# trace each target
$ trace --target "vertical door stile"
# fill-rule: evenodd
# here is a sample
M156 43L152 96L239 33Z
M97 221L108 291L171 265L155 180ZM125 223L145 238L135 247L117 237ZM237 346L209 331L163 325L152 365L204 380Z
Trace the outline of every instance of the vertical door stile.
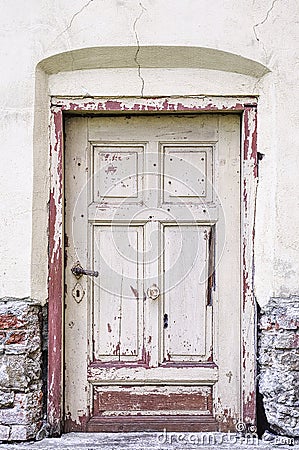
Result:
M158 148L156 142L148 141L146 148L145 183L144 196L144 206L148 213L145 213L145 254L144 252L145 262L144 270L145 278L145 284L144 288L146 328L145 341L145 345L148 350L148 361L150 366L156 367L159 362L159 351L160 339L159 334L160 316L159 318L161 298L152 299L149 294L149 290L154 286L160 287L159 264L160 252L159 254L160 242L160 234L161 230L157 215L157 210L159 194L159 165Z
M79 262L84 267L88 267L89 260L88 255L88 214L87 210L88 200L86 185L86 169L87 165L86 156L86 147L88 140L86 119L78 118L66 118L65 169L67 174L65 185L65 282L66 286L65 305L65 369L64 374L66 387L64 400L66 429L71 425L74 410L82 416L89 417L89 397L90 387L86 377L86 371L81 368L87 366L90 357L89 338L89 293L87 277L83 276L77 279L71 272L71 268Z
M160 297L153 299L150 296L149 290L154 286L160 286L158 258L154 255L153 248L157 249L159 246L159 223L156 221L148 221L145 226L145 255L146 259L145 270L145 313L147 324L147 336L146 334L147 341L150 345L150 349L149 362L150 366L157 367L159 360L159 326L160 320L159 316L160 306L159 307Z

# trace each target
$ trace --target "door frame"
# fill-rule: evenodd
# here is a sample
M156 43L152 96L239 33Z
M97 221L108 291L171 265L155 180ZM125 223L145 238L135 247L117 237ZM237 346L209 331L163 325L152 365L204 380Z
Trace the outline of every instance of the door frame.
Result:
M171 113L238 113L241 118L241 193L241 246L240 251L242 266L241 282L242 296L241 321L241 400L242 422L250 426L256 426L256 313L254 290L254 248L257 183L258 179L257 140L257 98L253 96L227 97L185 96L187 97L131 98L68 98L52 97L50 112L50 180L48 244L48 377L47 404L47 419L51 436L60 435L63 429L63 370L64 358L63 349L64 297L64 177L63 154L64 150L63 119L64 114L86 114L91 113L99 115L107 113L126 114L134 114L150 113L154 114ZM229 422L229 411L227 411L227 418Z

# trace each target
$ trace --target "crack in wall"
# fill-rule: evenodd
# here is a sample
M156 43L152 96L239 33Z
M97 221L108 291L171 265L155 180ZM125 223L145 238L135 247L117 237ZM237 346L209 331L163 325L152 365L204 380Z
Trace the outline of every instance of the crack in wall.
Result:
M141 7L141 11L139 15L135 20L133 26L133 30L134 32L137 45L137 49L134 58L135 64L136 62L138 72L138 76L141 82L141 97L143 97L144 93L145 80L144 79L141 74L141 66L139 62L138 57L140 50L140 43L136 27L137 23L141 18L145 11L147 11L145 7L143 6L141 2L139 2L139 6Z
M70 21L68 26L57 36L55 40L59 38L59 37L65 33L71 28L75 18L80 14L81 14L83 10L87 8L94 0L89 0L86 4L81 7L81 9L74 14L73 15Z
M88 2L83 5L80 9L80 10L73 14L69 23L65 29L56 36L56 37L47 48L46 50L52 46L57 40L71 28L74 21L76 17L84 11L94 0L89 0ZM74 59L71 51L70 48L69 42L68 41L68 45L70 53L70 54L72 61L72 71L74 67Z
M261 41L260 40L257 34L256 28L257 28L262 25L268 20L269 16L275 5L275 3L279 0L273 0L273 1L270 8L268 10L266 14L266 15L262 21L257 24L256 23L253 27L253 29L255 36L256 40L259 41Z
M266 58L267 60L267 54L265 46L258 35L257 30L257 28L264 24L265 24L268 19L270 14L274 8L275 5L278 0L273 0L271 5L269 9L268 9L264 18L258 23L253 26L253 30L255 38L262 46Z
M94 0L89 0L87 3L82 6L80 10L73 14L69 23L67 27L59 34L55 40L57 39L65 33L71 28L74 21L76 17L84 11ZM70 46L69 44L70 56L72 61L72 65L71 69L73 72L74 68L74 65L75 61L71 49L70 51Z

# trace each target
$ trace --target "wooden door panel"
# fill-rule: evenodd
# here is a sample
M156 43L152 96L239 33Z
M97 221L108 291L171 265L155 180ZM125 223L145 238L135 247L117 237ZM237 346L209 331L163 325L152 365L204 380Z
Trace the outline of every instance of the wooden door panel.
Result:
M137 145L118 145L111 143L104 145L96 145L92 147L93 181L93 202L121 203L126 199L130 199L130 201L141 201L142 191L143 153L145 147Z
M142 359L143 327L143 297L137 293L143 292L143 230L142 226L133 226L127 225L94 225L93 230L94 260L94 266L98 268L100 273L100 282L95 281L93 297L94 323L94 358L101 361L136 361Z
M213 146L195 145L191 146L184 143L177 143L177 145L163 145L164 164L163 183L163 201L166 203L172 203L199 202L205 199L205 202L212 201L213 195L212 189L213 171Z
M94 390L94 411L96 416L119 416L124 414L133 416L140 415L155 415L160 414L177 415L181 414L204 415L212 414L212 388L209 386L143 386L125 386L96 386Z
M207 337L207 331L211 332L211 326L207 327L207 293L208 253L209 227L182 223L177 225L164 227L164 272L165 276L164 299L164 360L173 362L178 361L182 362L201 361L207 359L207 341L212 342Z

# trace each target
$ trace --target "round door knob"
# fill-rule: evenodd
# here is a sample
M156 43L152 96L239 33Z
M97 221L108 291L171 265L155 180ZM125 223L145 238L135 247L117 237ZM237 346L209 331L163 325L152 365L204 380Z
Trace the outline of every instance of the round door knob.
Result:
M158 298L160 294L160 290L158 286L155 284L152 285L152 286L147 289L147 296L153 300L154 300Z

